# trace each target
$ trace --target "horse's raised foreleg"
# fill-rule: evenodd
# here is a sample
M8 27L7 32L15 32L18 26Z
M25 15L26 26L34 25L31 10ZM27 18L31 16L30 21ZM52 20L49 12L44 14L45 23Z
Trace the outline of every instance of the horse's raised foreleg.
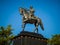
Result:
M24 22L22 25L23 30L24 32L25 26L26 24Z

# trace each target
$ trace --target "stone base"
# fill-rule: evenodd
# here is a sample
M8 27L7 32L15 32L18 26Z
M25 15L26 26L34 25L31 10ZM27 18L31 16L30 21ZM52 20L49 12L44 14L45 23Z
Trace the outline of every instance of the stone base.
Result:
M20 32L20 34L18 34L18 35L14 37L13 41L13 45L47 45L47 39L42 36L43 35L31 32L24 31Z

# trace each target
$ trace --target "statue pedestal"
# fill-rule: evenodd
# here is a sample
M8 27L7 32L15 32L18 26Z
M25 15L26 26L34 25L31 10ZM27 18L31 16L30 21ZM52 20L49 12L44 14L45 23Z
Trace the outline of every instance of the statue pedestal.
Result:
M47 45L47 39L45 38L40 34L35 33L26 31L21 31L23 32L19 32L21 33L19 34L13 38L13 45Z

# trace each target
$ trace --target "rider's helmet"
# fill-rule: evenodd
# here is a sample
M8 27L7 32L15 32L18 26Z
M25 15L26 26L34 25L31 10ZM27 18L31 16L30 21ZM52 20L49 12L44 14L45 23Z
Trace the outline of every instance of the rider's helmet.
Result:
M30 6L30 9L34 8L32 7L34 6Z

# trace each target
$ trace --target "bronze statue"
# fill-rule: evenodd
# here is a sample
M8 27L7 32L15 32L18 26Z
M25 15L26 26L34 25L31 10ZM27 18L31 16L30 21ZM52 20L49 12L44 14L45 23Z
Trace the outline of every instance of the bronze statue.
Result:
M34 33L36 29L37 33L38 33L38 28L39 24L41 28L43 31L44 29L41 19L35 16L34 15L34 10L31 11L31 10L30 11L29 13L25 8L20 8L19 11L20 11L20 15L24 16L23 17L23 21L22 24L23 22L22 27L24 32L24 29L27 23L34 24L35 26L35 28ZM33 9L31 6L30 9L31 9ZM32 18L30 18L31 15Z

